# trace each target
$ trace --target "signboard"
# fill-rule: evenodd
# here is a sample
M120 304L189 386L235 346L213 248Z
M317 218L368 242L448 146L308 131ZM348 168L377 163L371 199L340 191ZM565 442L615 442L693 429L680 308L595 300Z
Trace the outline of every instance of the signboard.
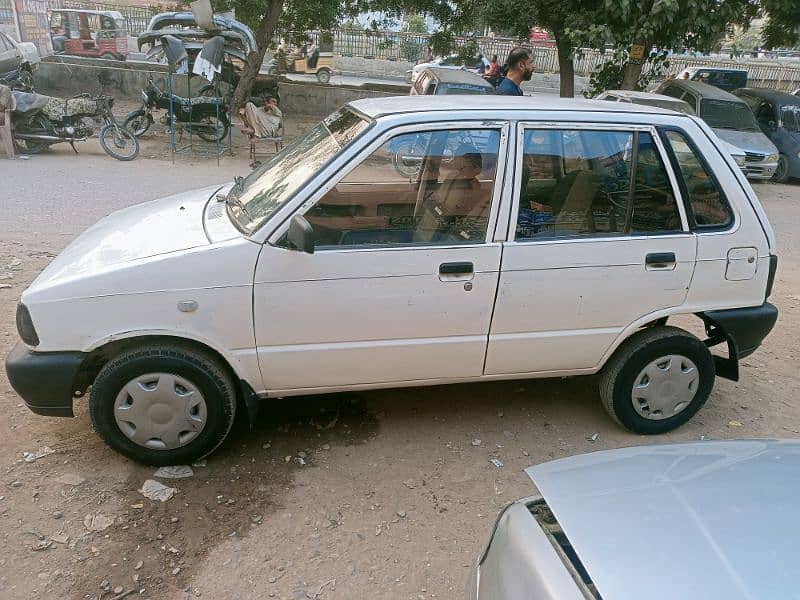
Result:
M645 51L645 46L643 45L634 44L631 47L629 55L630 62L636 64L641 64L643 60Z
M45 56L53 53L47 10L48 6L47 0L14 0L18 19L21 41L34 43L38 48L40 55Z

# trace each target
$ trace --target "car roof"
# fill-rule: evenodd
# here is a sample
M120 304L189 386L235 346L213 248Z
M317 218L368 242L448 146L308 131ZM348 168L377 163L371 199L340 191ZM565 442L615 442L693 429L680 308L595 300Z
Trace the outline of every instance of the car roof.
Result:
M682 104L686 103L684 100L650 92L626 90L607 90L606 93L625 98L640 99L646 99L657 100L663 102L672 102Z
M764 88L749 88L741 88L736 92L745 92L752 96L758 97L778 105L781 106L787 105L792 106L800 105L800 97L783 91Z
M114 10L101 10L79 9L54 8L50 10L49 8L50 12L73 13L85 13L90 14L109 15L114 17L112 18L124 18L121 12Z
M370 118L410 113L446 111L483 110L490 111L532 110L547 111L624 113L653 114L679 116L673 111L639 104L615 103L599 100L591 100L548 97L489 95L444 95L440 96L395 96L379 98L368 98L352 101L347 105L358 112Z
M665 82L669 85L675 85L687 90L695 93L704 99L715 99L733 101L741 101L728 92L712 85L696 81L676 79Z
M700 70L704 71L725 72L743 73L747 74L747 70L743 69L728 68L722 67L691 66L684 69L684 71L695 72Z
M728 598L784 598L797 596L797 541L800 537L800 522L795 511L800 490L800 440L728 440L634 447L583 454L530 467L526 471L540 491L603 600L646 599L650 600Z
M485 87L492 87L491 84L478 75L469 71L458 69L451 69L436 67L428 67L421 73L430 72L441 82L446 83L455 83L479 85Z

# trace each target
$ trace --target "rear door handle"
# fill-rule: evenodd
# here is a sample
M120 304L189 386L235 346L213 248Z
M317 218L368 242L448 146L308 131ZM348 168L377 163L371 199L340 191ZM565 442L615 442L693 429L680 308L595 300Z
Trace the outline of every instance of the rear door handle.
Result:
M439 275L461 275L472 274L474 271L474 266L472 262L452 262L448 263L444 263L440 264L439 271Z
M674 252L663 252L661 253L650 253L646 255L645 263L647 269L658 270L662 269L665 270L670 270L675 268L676 264L676 257Z

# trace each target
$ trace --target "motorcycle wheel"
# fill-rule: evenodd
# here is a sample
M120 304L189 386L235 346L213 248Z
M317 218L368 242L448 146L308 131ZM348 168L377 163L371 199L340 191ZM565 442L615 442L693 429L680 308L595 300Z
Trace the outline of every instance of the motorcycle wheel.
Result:
M14 88L25 92L32 93L33 91L33 76L31 71L25 68L21 68L18 74L17 80L14 84Z
M147 132L153 121L151 115L147 114L145 110L139 109L128 114L123 123L123 127L132 133L135 137L139 137Z
M100 134L100 142L102 147L109 155L118 160L123 161L128 161L133 160L139 155L139 144L137 138L128 130L123 127L107 124L102 127Z
M22 154L40 154L48 150L51 144L47 142L19 139L15 136L13 140L16 152ZM20 130L27 132L34 130L49 131L49 125L46 119L40 115L32 117ZM17 130L15 127L11 130Z
M201 118L198 122L203 127L197 127L195 133L202 139L209 142L215 142L223 140L227 134L228 128L228 124L226 120L218 118L215 116L210 115Z

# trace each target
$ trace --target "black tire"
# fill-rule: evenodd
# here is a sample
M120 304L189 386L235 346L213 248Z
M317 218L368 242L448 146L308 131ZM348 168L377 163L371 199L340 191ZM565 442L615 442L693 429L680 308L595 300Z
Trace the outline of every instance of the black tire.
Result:
M123 161L130 161L136 159L140 151L138 140L131 132L122 126L116 126L108 124L102 127L100 131L100 142L102 147L109 155L118 160Z
M99 373L92 386L89 404L93 426L102 439L112 448L127 457L144 464L161 466L179 464L188 464L210 454L225 440L233 424L236 410L236 395L234 385L226 367L219 360L209 353L181 346L154 345L125 351L107 363ZM199 435L185 445L172 449L154 449L137 444L122 432L114 416L114 405L118 395L126 384L140 376L149 373L167 373L181 377L189 381L200 391L206 402L207 417L205 425Z
M24 67L20 69L16 82L13 85L14 88L19 90L31 93L34 91L33 79L33 75L30 69Z
M326 69L321 69L317 71L316 76L319 82L323 84L327 84L330 82L331 74L330 70Z
M206 116L199 119L199 123L204 124L210 128L201 127L197 127L195 133L202 139L208 142L215 142L223 140L226 136L228 131L228 121L221 113L219 118L213 115ZM211 127L215 128L212 131Z
M123 127L131 132L135 137L139 137L147 132L153 122L152 118L144 109L140 109L131 112L127 115L123 123Z
M27 154L34 155L46 152L53 143L48 142L19 139L15 136L13 140L16 152L22 154ZM41 115L36 115L21 127L18 126L20 131L31 132L35 131L51 135L50 126L46 118ZM14 126L11 131L15 131Z
M691 334L677 327L665 326L646 329L636 333L622 344L605 366L600 376L599 389L602 403L609 415L619 424L636 433L648 435L666 433L686 423L705 403L712 391L715 379L715 367L713 357L703 342ZM673 416L656 420L643 417L634 409L632 396L635 380L647 365L666 355L679 355L690 359L696 367L699 377L693 398L682 410Z
M774 174L772 180L777 183L786 183L789 179L789 165L788 158L783 154L779 155L778 165Z

